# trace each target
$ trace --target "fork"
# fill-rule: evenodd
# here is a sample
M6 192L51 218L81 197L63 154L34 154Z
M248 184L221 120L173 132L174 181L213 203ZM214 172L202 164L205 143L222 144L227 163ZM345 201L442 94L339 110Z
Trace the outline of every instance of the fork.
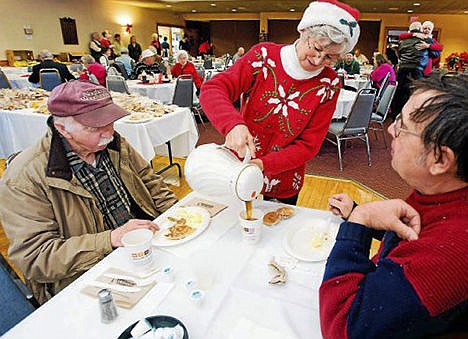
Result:
M144 279L135 278L135 277L118 274L110 273L105 273L104 276L112 279L112 283L113 282L119 285L128 286L136 286L141 287L149 285L155 282L156 280L154 275Z

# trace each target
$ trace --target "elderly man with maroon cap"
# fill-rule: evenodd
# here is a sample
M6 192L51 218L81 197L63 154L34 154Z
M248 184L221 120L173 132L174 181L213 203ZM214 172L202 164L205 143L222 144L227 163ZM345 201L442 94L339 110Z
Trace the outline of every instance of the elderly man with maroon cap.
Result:
M116 248L122 245L121 239L124 234L135 229L144 228L156 231L159 227L150 221L172 206L177 200L174 194L153 171L147 162L114 130L113 123L129 113L114 104L107 90L101 86L86 82L72 81L56 87L51 93L48 104L52 117L48 119L49 130L43 138L20 154L11 162L0 183L0 215L4 229L10 241L9 258L23 273L36 298L42 304Z

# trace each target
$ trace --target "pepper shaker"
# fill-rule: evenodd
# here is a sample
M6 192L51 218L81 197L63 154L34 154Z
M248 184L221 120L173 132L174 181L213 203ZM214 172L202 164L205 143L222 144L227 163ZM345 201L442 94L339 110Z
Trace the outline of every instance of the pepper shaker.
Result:
M111 322L116 319L118 315L116 307L110 290L106 289L103 289L98 292L100 310L101 314L101 321L106 324Z

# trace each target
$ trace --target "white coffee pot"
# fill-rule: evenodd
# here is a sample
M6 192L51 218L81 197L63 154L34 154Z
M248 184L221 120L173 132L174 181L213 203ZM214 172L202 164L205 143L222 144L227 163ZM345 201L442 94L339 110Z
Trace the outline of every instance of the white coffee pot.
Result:
M249 163L251 157L247 147L246 155L243 161L239 160L230 150L223 145L219 145L212 143L201 145L193 150L189 155L185 164L185 176L188 183L193 190L211 197L233 195L239 199L245 201L250 201L254 199L261 193L263 186L263 175L261 169L256 165Z

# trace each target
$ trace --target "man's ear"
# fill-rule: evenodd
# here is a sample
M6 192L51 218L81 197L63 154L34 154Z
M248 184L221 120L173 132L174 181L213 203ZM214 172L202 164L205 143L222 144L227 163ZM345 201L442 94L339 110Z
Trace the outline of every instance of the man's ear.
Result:
M438 175L443 174L449 172L452 168L456 168L456 157L454 153L450 148L446 146L442 146L440 149L433 153L433 162L431 165L429 170L432 175Z
M66 130L64 125L62 123L54 121L54 125L55 127L61 135L62 135L67 139L71 139L72 137L70 133Z

